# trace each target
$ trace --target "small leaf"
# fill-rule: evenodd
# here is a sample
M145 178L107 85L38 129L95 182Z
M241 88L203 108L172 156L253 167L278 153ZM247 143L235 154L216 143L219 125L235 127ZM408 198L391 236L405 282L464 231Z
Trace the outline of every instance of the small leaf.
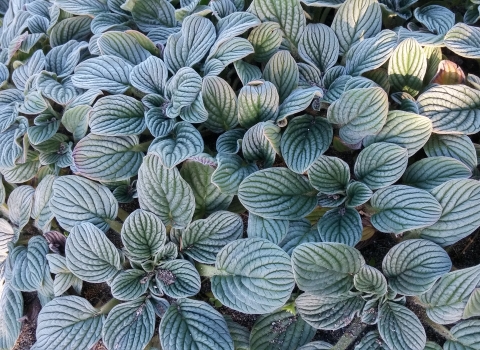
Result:
M295 60L290 53L290 52L282 50L274 54L266 64L263 72L263 76L266 81L270 81L277 89L281 103L289 96L291 92L297 88L299 80L299 74L298 67Z
M170 297L178 299L179 298L190 297L199 293L200 289L200 278L199 274L191 262L183 260L170 260L172 261L167 261L160 264L156 272L156 278L157 286L162 289L163 292Z
M260 25L252 30L248 37L248 39L254 47L254 56L255 60L260 62L264 62L268 61L279 48L282 42L282 32L278 23L274 22L265 22Z
M234 129L225 132L219 136L216 142L216 148L217 152L222 153L233 154L238 153L241 147L242 140L245 133L245 129Z
M130 269L119 273L113 280L110 286L111 287L112 295L115 298L119 300L126 301L133 300L139 297L147 291L148 287L148 281L145 281L144 278L146 274L143 270Z
M338 58L340 47L339 42L335 33L331 28L321 23L315 24L312 23L307 25L301 39L299 47L299 54L302 59L308 63L318 68L321 72L325 72L328 69L334 66ZM323 50L317 50L320 46Z
M387 292L387 281L382 273L378 270L373 267L366 265L364 265L360 270L354 277L354 282L355 288L362 292L367 293L372 293L381 296L385 295Z
M266 239L276 244L278 244L284 239L287 234L289 230L289 220L284 220L266 219L256 215L249 213L248 220L247 231L248 237L257 237L261 238Z
M246 162L239 155L218 152L217 156L218 166L212 174L211 179L212 183L219 188L222 193L229 194L237 194L241 182L249 175L259 170L256 164Z
M151 56L133 68L130 74L130 81L133 86L144 93L163 94L168 76L168 71L164 62L160 59L154 56Z
M322 155L316 160L308 170L308 174L309 180L313 187L322 193L332 195L344 192L350 180L350 170L348 164L339 158L335 157L325 156Z
M119 57L123 59L134 66L141 63L151 56L150 52L143 48L134 37L124 32L109 31L101 35L97 41L98 47L102 55L109 55Z
M467 58L476 59L480 58L479 50L480 46L479 42L480 36L480 29L463 23L458 23L446 33L445 38L445 44L447 48L455 53L460 56Z
M253 81L244 86L240 91L238 98L238 117L240 125L247 128L252 126L259 122L271 120L275 120L277 116L279 103L280 102L278 93L275 85L269 82L259 81Z
M353 247L359 242L362 236L362 223L360 215L355 209L349 208L342 208L338 209L336 208L328 211L322 216L318 222L317 227L321 238L323 242L331 242L342 243Z
M208 112L208 118L205 124L209 129L215 132L221 132L232 129L238 124L237 111L237 98L233 90L227 82L221 78L217 77L205 77L203 80L202 91L202 95L205 107Z
M174 27L178 24L175 18L175 9L169 1L165 0L145 0L143 1L127 1L120 7L124 10L130 11L135 22L142 31L147 32L160 27Z

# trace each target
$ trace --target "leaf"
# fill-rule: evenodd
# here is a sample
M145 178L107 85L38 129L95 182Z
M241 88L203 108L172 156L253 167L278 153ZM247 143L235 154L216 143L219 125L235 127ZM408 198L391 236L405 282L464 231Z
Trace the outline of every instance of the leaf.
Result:
M238 153L241 147L242 140L245 133L245 129L234 129L227 131L222 134L217 138L216 145L216 149L218 153L224 153L233 154Z
M368 38L373 37L380 32L382 20L380 5L375 1L371 0L346 0L339 8L335 16L332 24L332 28L338 38L340 47L339 52L342 55L348 52L350 47L357 42L360 42Z
M178 24L175 18L175 9L172 4L166 0L147 0L145 1L127 1L121 8L125 10L130 11L136 24L142 31L147 32L160 27L174 27Z
M56 298L43 307L38 317L39 322L36 334L37 341L33 347L40 349L51 350L60 348L70 350L84 348L91 348L100 339L103 324L104 316L99 314L97 309L93 308L87 300L77 296L65 296Z
M271 167L274 163L277 151L279 151L280 140L280 127L269 121L265 122L261 122L250 128L243 137L242 146L243 155L246 161L251 162L259 161L263 163L263 167Z
M335 33L331 28L321 23L315 24L311 23L306 26L299 45L299 55L304 61L318 68L321 72L325 72L328 69L334 66L338 58L340 47L339 42ZM321 52L317 49L321 47Z
M287 311L279 310L270 314L260 316L254 323L250 337L250 348L262 350L271 349L273 343L279 349L297 349L311 340L314 336L316 330L302 319L300 316L296 316Z
M266 239L276 244L278 244L284 239L288 232L289 228L289 220L284 220L266 219L256 215L249 213L248 220L247 231L248 237L257 237L261 238Z
M219 77L212 76L210 77L204 77L202 85L202 95L205 108L208 112L208 118L205 124L210 130L218 133L232 129L238 124L237 111L237 98L233 90L226 81Z
M162 165L159 157L154 155L147 155L144 159L142 164L139 170L137 188L140 208L151 212L160 217L164 224L180 228L185 227L190 222L194 212L195 205L193 192L189 185L181 177L179 171L175 168L169 169Z
M408 153L407 149L401 147L387 142L379 142L372 144L361 151L355 163L354 172L357 179L365 183L373 190L389 186L399 180L407 167L408 157Z
M262 72L261 72L259 67L253 65L245 62L241 60L234 62L234 67L237 74L239 78L242 83L242 85L246 85L250 82L261 79L262 75Z
M156 273L156 281L157 285L164 293L170 297L178 299L179 298L190 297L199 293L200 289L200 276L193 264L184 260L173 260L164 262L158 266Z
M315 342L311 342L297 349L298 350L330 350L332 347L332 345L326 342L322 341L313 341ZM336 0L331 0L334 1L338 1ZM324 1L328 1L330 0L326 0Z
M480 288L476 288L471 294L464 310L462 318L467 319L472 317L476 317L480 315Z
M21 124L17 124L15 123L6 130L0 134L0 168L13 168L18 157L21 155L22 149L18 143L17 139L24 135L26 131L26 127L23 123Z
M429 140L425 145L424 150L428 157L444 156L459 160L471 169L475 168L477 164L475 148L469 137L465 135L446 135L432 134Z
M108 12L108 8L106 2L107 1L86 0L88 1L70 0L55 0L54 4L59 7L63 10L69 13L76 15L90 15L94 16L104 12Z
M299 71L295 60L290 53L290 52L282 50L274 54L269 60L265 66L263 73L263 76L266 81L270 81L277 89L279 96L279 102L282 103L289 96L291 92L297 88L299 80Z
M15 85L19 89L24 90L30 78L36 74L40 73L45 67L46 61L45 55L42 50L37 50L34 54L21 65L13 71L11 79ZM55 48L50 51L56 52ZM9 73L7 73L7 81Z
M124 350L131 349L143 349L153 337L155 325L155 313L154 308L150 300L145 297L140 298L115 306L109 313L104 323L102 334L103 341L107 348L112 349Z
M455 53L460 56L467 58L475 59L479 59L480 55L478 52L480 46L478 42L480 38L480 31L478 28L462 23L458 23L446 33L445 38L445 44L447 48Z
M275 85L267 81L251 81L241 89L238 98L238 119L241 126L247 128L264 121L273 120L277 117L280 98Z
M63 115L61 121L62 125L71 133L73 134L74 141L77 141L83 138L86 134L88 130L88 116L92 108L87 105L79 105L67 110Z
M241 182L249 175L259 170L255 163L247 163L239 156L235 154L221 153L221 152L217 154L218 167L212 174L211 179L212 183L219 188L222 193L229 194L237 194Z
M400 43L394 51L390 60L388 70L389 78L392 88L397 91L404 91L415 97L422 88L423 82L427 67L427 59L421 47L415 39L406 39Z
M259 314L272 312L283 305L289 298L294 286L294 281L288 254L276 245L266 240L259 238L248 238L234 241L225 246L218 254L215 266L219 273L211 278L213 295L224 305L238 311L251 314Z
M334 296L316 295L308 293L301 294L295 301L298 312L304 320L316 329L327 330L336 330L346 326L351 323L356 314L360 312L363 306L364 302L360 295L350 292L342 295ZM330 311L335 310L335 312Z
M123 224L121 235L122 242L131 259L141 261L146 260L157 254L164 246L166 242L166 229L159 217L147 211L141 209L137 209L129 215Z
M130 73L130 81L133 86L144 93L163 94L166 84L168 76L168 72L167 67L162 60L154 56L150 56L141 63L133 67Z
M248 39L251 43L254 49L254 59L259 62L267 62L279 48L282 42L282 31L279 24L276 22L264 22L250 32Z
M480 199L480 186L476 180L466 179L455 179L447 182L433 189L431 193L438 201L443 209L439 220L433 225L421 231L421 237L433 241L442 246L450 245L469 235L479 227L480 223L480 214L474 209L478 206Z
M13 240L15 236L15 232L13 228L8 222L8 221L2 218L1 220L0 218L0 253L2 254L6 254L8 250L8 242L12 241Z
M303 115L295 118L291 120L282 136L281 143L281 147L282 155L288 167L293 171L300 174L304 173L314 164L315 160L327 150L333 139L333 129L330 124L321 118L315 118L309 115Z
M297 89L292 92L279 107L277 116L276 121L279 122L290 116L303 111L307 109L310 105L314 99L323 97L322 91L317 87L310 87L305 89Z
M14 289L8 284L3 284L0 295L0 347L4 349L13 348L20 334L22 324L19 320L23 314L23 305L24 303L22 293Z
M26 185L22 185L13 189L8 198L7 204L8 210L9 208L8 215L9 220L14 227L20 231L28 224L30 218L33 202L34 189L30 186Z
M332 195L344 192L350 180L350 170L348 164L339 158L321 155L323 156L318 157L308 170L308 178L313 187L322 193Z
M150 52L141 46L135 38L123 32L118 32L110 31L112 32L107 32L101 35L97 41L98 47L102 55L109 55L119 57L123 59L134 66L141 63L151 56Z
M376 142L387 142L398 145L408 150L409 157L413 155L421 149L427 142L432 132L432 124L429 119L418 114L400 111L390 111L387 116L386 122L380 132L375 135L367 136L363 141L364 146L368 146Z
M107 188L90 180L78 176L68 175L56 179L53 185L53 194L50 200L50 207L58 222L62 228L69 231L76 225L81 222L88 222L93 224L103 231L107 231L109 227L108 221L115 220L117 213L118 205L116 200Z
M159 331L162 348L166 350L187 350L194 344L201 344L215 349L224 350L233 350L234 346L226 323L221 314L205 302L189 299L181 299L170 306L162 318ZM208 325L207 329L204 325Z
M18 116L18 110L17 106L13 105L7 105L9 106L4 106L0 112L0 132L3 132L2 133L7 130L10 126L14 124L15 121Z
M118 30L116 31L128 30L130 29L129 24L129 18L125 15L107 12L103 12L105 13L101 13L94 17L91 24L91 30L94 34L99 36L103 33L107 31L113 31Z
M87 221L73 227L67 239L65 251L67 267L76 276L85 281L92 283L99 283L107 281L113 278L121 268L120 256L116 247L109 241L107 237L102 231L92 224Z
M337 124L341 127L339 133L341 139L348 144L355 144L361 141L365 136L377 134L382 128L386 122L388 110L388 96L383 89L376 87L363 89L354 89L347 91L336 101L331 104L327 112L327 119L330 123Z
M403 295L420 295L429 290L434 284L436 280L450 271L452 264L448 255L445 251L435 243L424 240L415 239L402 242L394 247L388 252L383 261L382 268L385 275L388 279L390 288L396 292Z
M127 301L135 299L139 297L147 291L148 287L148 279L147 281L144 279L146 275L145 271L141 270L132 269L121 272L115 277L110 286L112 291L112 296L118 300Z
M450 28L454 26L455 22L455 14L451 11L445 7L437 5L430 5L415 9L414 14L415 18L422 24L431 32L435 34L446 34Z
M469 168L461 162L455 159L448 157L440 156L422 159L414 163L407 168L402 178L402 182L407 185L430 191L436 187L450 180L457 179L466 179L471 176L471 172Z
M355 347L354 350L388 350L388 348L386 344L382 341L378 332L376 331L372 331L368 333L367 333Z
M318 222L317 227L321 238L323 242L329 242L342 243L353 247L359 242L362 236L362 221L359 213L355 209L349 208L342 208L338 209L336 208L328 211L322 216Z
M227 324L228 329L231 335L234 345L234 350L249 350L249 341L250 333L249 329L233 321L231 317L227 315L223 315L224 318Z
M366 265L364 265L360 270L354 277L354 284L356 289L362 292L367 293L372 293L381 296L385 295L387 292L387 281L383 274L378 270L373 267Z
M248 210L254 214L267 218L276 219L297 220L307 215L313 210L316 205L316 192L304 177L293 172L285 168L271 168L258 171L248 176L240 185L238 195L241 202Z
M480 325L480 320L470 320L468 321L463 321L457 324L450 329L450 331L452 338L447 340L444 344L444 350L462 350L477 349L479 337L478 328Z
M364 259L357 250L344 244L338 243L304 243L294 249L292 256L292 264L296 282L300 290L313 294L327 296L333 296L340 295L349 291L353 286L353 275L359 272L361 268L365 263Z
M288 227L287 233L283 239L278 245L283 249L290 255L292 255L293 250L298 246L303 243L316 242L322 242L318 231L315 226L312 227L310 222L306 219L302 219L297 221L290 221Z
M51 175L46 175L38 184L34 195L31 216L31 218L35 219L35 226L45 233L50 230L50 223L53 219L54 215L49 205L50 199L53 193L53 184L57 176Z
M107 55L99 57L91 58L78 64L75 69L75 73L72 77L72 81L75 86L79 88L89 89L93 86L113 94L123 94L129 87L129 78L132 66L121 58L114 56Z
M388 301L382 305L379 311L378 329L382 338L389 347L398 347L415 350L423 350L426 343L426 334L423 326L415 314L404 306Z
M216 60L220 61L224 67L253 53L254 49L248 40L243 38L238 37L234 37L219 45L214 54L210 54L208 59L209 61ZM215 44L212 49L212 51L215 47Z
M371 198L373 193L371 189L365 184L357 181L353 181L347 185L346 194L347 197L344 204L348 207L356 207L361 205L367 202Z
M417 103L419 107L419 114L427 117L432 120L433 128L433 132L441 134L473 134L480 131L480 91L476 90L464 85L437 85L429 89L418 97Z
M370 202L376 213L371 217L371 221L375 228L386 233L392 232L396 234L411 230L430 226L436 223L441 216L442 208L439 202L430 194L424 190L402 185L394 185L377 191L372 197Z
M455 63L451 61L447 60L442 60L438 66L438 70L435 75L431 80L432 83L436 83L442 85L448 85L465 84L465 74L461 68Z
M190 224L182 233L180 250L196 261L207 264L214 264L218 252L227 244L241 237L243 232L243 223L239 215L225 211L217 211L204 220L197 220Z

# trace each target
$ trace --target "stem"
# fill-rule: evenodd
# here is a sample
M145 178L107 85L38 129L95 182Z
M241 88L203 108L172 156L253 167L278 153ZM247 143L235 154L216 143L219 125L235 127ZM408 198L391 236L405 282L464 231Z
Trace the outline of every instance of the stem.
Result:
M132 148L133 151L142 152L146 152L148 149L153 140L153 139L151 140L137 145Z
M222 275L223 273L215 268L214 266L198 263L196 263L195 266L201 277L212 277L216 275Z
M123 209L119 207L118 210L117 218L118 216L119 220L120 218L124 223L126 219L129 215L129 213L124 210Z
M99 313L100 314L105 315L109 313L115 306L121 303L121 301L117 299L113 298L112 298L105 304L100 308Z
M121 232L123 224L117 221L108 219L105 219L105 220L109 225L112 230L119 234L121 234Z
M359 336L367 326L367 324L361 322L361 318L356 318L350 325L348 328L332 349L333 350L344 350L348 348Z

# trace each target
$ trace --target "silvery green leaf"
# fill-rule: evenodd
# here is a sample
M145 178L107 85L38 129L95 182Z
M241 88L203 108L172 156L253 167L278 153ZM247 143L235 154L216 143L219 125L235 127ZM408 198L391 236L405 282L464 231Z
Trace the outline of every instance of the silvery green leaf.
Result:
M271 167L274 162L276 154L280 144L280 127L269 121L265 122L261 122L248 129L243 138L242 147L243 155L246 161L251 162L259 161L263 162L263 167Z
M419 28L414 28L417 30L411 30L401 27L400 27L398 31L398 41L401 42L406 39L411 38L416 40L419 44L423 46L439 47L445 47L444 42L445 34L440 34L436 35L425 30L419 30Z
M372 293L381 296L385 295L387 292L387 281L382 273L378 270L373 267L366 265L364 265L360 270L354 277L354 282L355 288L362 292L367 293Z
M40 72L45 68L46 62L46 57L42 50L37 50L34 54L21 65L14 70L12 74L12 81L18 89L24 90L29 79L31 77ZM54 49L51 50L54 51Z
M95 104L89 115L89 125L92 133L97 135L108 136L120 136L141 134L145 130L146 126L144 118L144 108L141 102L132 97L121 95L106 96L98 100Z
M0 111L0 132L3 132L2 133L8 129L14 123L18 116L18 107L15 105L5 105Z
M327 113L327 120L331 123L340 125L339 136L346 144L355 144L361 141L365 137L369 135L374 135L380 132L386 121L388 112L388 96L382 88L377 87L362 89L354 89L347 91L341 95L340 99L331 104Z
M353 275L358 273L365 262L362 256L356 249L341 243L304 243L293 250L292 257L292 264L296 283L301 290L307 292L326 296L328 295L333 296L340 295L349 291L353 286Z
M396 292L403 295L420 295L429 290L439 278L449 272L452 266L450 259L446 251L434 243L426 240L414 239L402 242L391 249L387 254L383 260L382 269L385 275L388 279L390 288Z
M37 15L33 15L27 20L28 28L29 28L31 33L34 34L43 34L47 32L50 22L48 18L41 16Z
M171 34L175 34L179 32L181 29L181 27L171 27L173 28L165 27L156 27L148 32L148 38L153 42L156 44L160 44L164 46L167 42L168 38Z
M73 160L71 146L72 148L72 142L69 142L69 137L64 134L57 133L47 140L37 145L32 144L33 148L34 148L40 152L40 164L45 165L53 164L61 168L70 166L73 164Z
M355 346L354 350L389 350L389 348L383 341L380 337L379 333L375 330L368 333L363 337L359 343Z
M330 344L324 341L313 341L315 342L311 342L297 349L298 350L328 350L332 349L333 346ZM331 1L335 1L337 0L333 0ZM322 1L326 1L325 0L322 0ZM327 1L329 1L330 0L326 0Z
M344 66L336 66L329 68L324 74L322 80L322 84L326 89L330 89L332 83L340 77L346 75L346 70Z
M233 321L232 317L228 315L223 315L227 325L228 329L233 341L235 350L249 350L249 342L250 332L248 328L237 323Z
M245 129L232 129L221 134L218 138L216 142L216 149L218 153L224 153L233 154L238 153L241 147L242 140L245 133Z
M91 31L96 35L100 35L107 31L111 31L115 30L119 31L128 30L131 28L128 25L130 24L129 19L130 18L126 16L121 14L107 12L96 15L93 19L91 25Z
M473 4L468 7L467 7L466 11L464 15L463 22L469 25L475 24L479 19L480 21L480 12L478 4Z
M181 178L179 171L175 168L169 169L162 165L160 158L155 155L147 155L144 159L142 164L139 170L137 188L140 208L147 210L159 216L163 223L178 228L182 228L188 225L193 215L195 207L194 193L186 181Z
M0 348L5 349L9 349L13 348L21 331L22 324L19 320L23 314L23 305L24 305L22 293L12 288L9 283L2 285L2 292L0 295Z
M314 24L312 23L307 25L302 36L299 47L299 55L304 61L318 68L322 73L336 64L337 61L340 47L339 42L335 33L330 27L320 23ZM317 50L320 46L323 50Z
M281 142L281 147L282 155L288 167L295 172L302 174L306 172L314 163L317 158L328 149L333 137L333 129L330 124L321 118L315 118L309 115L304 115L292 119L282 137Z
M71 133L73 134L74 141L78 141L85 136L88 130L88 116L93 108L87 105L78 105L66 111L63 115L61 121L62 125Z
M358 77L354 77L346 82L345 87L345 91L351 90L353 89L364 88L379 87L379 85L367 78L360 76Z
M301 316L297 316L283 310L279 310L267 315L263 315L258 318L253 326L250 338L250 348L262 350L272 349L272 344L280 350L296 349L310 341L314 337L316 330L302 319Z
M350 292L339 295L316 295L308 293L301 294L295 301L298 312L304 320L316 329L327 330L336 330L344 327L351 323L353 319L362 309L364 302L360 295Z
M426 334L422 324L416 315L406 307L387 300L381 307L379 313L378 329L382 338L390 348L396 348L416 350L423 350L426 343Z
M98 48L99 48L102 55L109 55L119 57L123 59L134 66L139 64L151 56L150 52L143 48L134 37L124 32L109 31L101 35L97 41Z
M454 26L455 22L455 14L447 8L442 6L436 5L430 5L428 6L415 8L414 15L418 22L422 24L431 32L435 34L445 34Z
M213 47L210 55L214 54L219 45L223 43L228 41L233 38L239 36L248 30L259 25L261 23L258 18L254 15L250 13L241 11L243 12L235 12L224 18L220 19L216 25L217 33L217 38Z
M146 297L141 297L134 300L117 305L110 311L104 323L102 334L103 341L107 348L120 350L139 349L144 349L153 336L155 327L155 311L151 301Z
M44 272L47 267L46 255L48 252L48 245L45 239L41 236L34 236L29 240L27 248L24 248L16 257L13 272L14 277L10 282L13 288L22 291L35 291L40 288L44 277Z
M319 220L317 226L322 242L331 242L342 243L353 247L359 242L362 236L362 221L359 213L354 208L335 208L326 212Z
M230 0L221 0L219 1L215 1L211 3L209 5L214 13L215 13L221 18L225 17L235 12L236 12L236 8L232 1Z
M51 46L54 47L59 46L66 43L71 40L83 41L87 40L91 33L90 29L90 25L92 20L89 16L79 16L75 17L67 18L57 23L50 31L50 37L49 37Z
M379 33L381 29L382 19L381 10L379 4L373 0L346 0L339 8L335 15L332 25L332 28L338 38L340 47L339 52L342 55L346 54L355 43L360 42L368 38L373 37Z
M174 127L171 133L168 135L156 138L149 148L149 154L153 154L158 155L163 165L170 169L184 161L190 157L202 152L204 147L203 140L197 129L187 122L178 122Z
M55 176L49 174L44 177L38 184L34 194L31 216L35 221L35 226L42 231L45 232L49 230L51 220L53 220L54 216L50 208L49 203L52 193L53 184L56 178Z
M234 37L226 41L219 45L214 54L209 56L209 60L216 60L220 61L223 65L225 67L231 63L235 62L253 53L254 49L248 40L243 38L238 37Z
M432 124L429 119L421 115L408 112L398 111L390 111L387 116L386 122L380 132L375 135L366 137L363 141L363 146L368 146L376 142L386 142L398 145L408 150L409 156L411 156L420 150L427 142L432 132Z
M398 234L410 230L427 227L436 223L442 215L442 207L435 197L424 190L403 185L395 185L378 190L372 197L370 201L371 205L375 212L370 221L377 230L387 233L392 232Z
M458 160L448 157L440 156L422 159L414 163L407 168L402 178L402 182L407 185L420 188L429 191L442 184L450 180L457 179L467 178L471 177L472 173L468 167Z
M323 97L323 93L321 89L315 86L302 89L296 89L289 95L286 98L283 102L279 107L277 118L276 117L277 122L284 120L288 116L301 112L308 108L314 99Z
M21 105L19 106L18 111L24 114L31 115L35 115L39 114L43 112L49 108L49 103L42 95L39 91L30 91L25 97L25 99Z
M352 76L348 75L342 75L337 78L330 84L328 89L323 98L322 97L322 102L331 103L332 103L339 99L342 94L344 93L347 82L352 79ZM325 75L325 78L329 76Z
M257 123L276 119L278 112L280 98L275 85L270 82L258 80L259 81L251 81L241 89L238 98L238 117L240 125L244 127L251 127Z
M89 52L93 55L101 56L101 53L97 42L101 35L102 34L96 34L91 37L89 41L88 48Z
M348 164L339 158L326 156L319 156L308 170L308 174L309 180L313 187L322 193L331 195L344 192L350 180L350 170Z
M52 48L45 57L46 61L46 70L55 73L59 78L63 78L73 73L75 67L80 59L81 55L81 51L88 47L86 42L79 42L75 40L71 40L66 43L62 45Z
M100 89L113 94L120 94L125 92L129 87L129 78L132 67L131 65L121 58L114 56L107 55L99 57L91 58L78 64L75 69L75 73L72 77L73 84L79 88L89 89L94 86Z
M321 74L320 70L316 67L305 63L297 63L299 71L299 88L303 89L307 89L313 87L323 87L322 81Z
M216 34L215 27L209 19L199 16L188 16L183 22L181 32L169 36L165 47L164 56L164 60L169 70L173 73L177 72L181 67L191 67L200 62L209 51L216 39Z
M427 84L430 82L437 73L439 64L443 59L442 55L441 48L437 47L427 46L423 48L423 50L427 59L427 70L424 79L424 83Z
M216 59L212 59L205 63L204 67L203 68L204 73L204 77L213 76L217 76L221 74L221 73L225 68L224 64L220 60L215 58Z
M295 55L296 55L301 36L306 25L306 19L299 0L287 0L280 2L273 0L254 0L249 10L249 11L253 13L263 22L275 22L280 25L280 29L283 33L284 45Z
M474 144L468 136L464 135L433 134L432 134L429 140L424 146L424 150L428 157L445 156L459 160L471 169L475 168L477 164L476 153Z
M427 341L425 346L425 350L442 350L442 347L441 347L437 344L431 341Z
M282 306L288 299L295 285L289 255L271 241L255 237L251 238L235 240L227 245L217 254L216 267L219 273L211 278L213 295L224 305L238 311L251 314L260 314L272 312Z
M450 245L469 235L479 227L480 223L480 215L475 209L480 200L480 186L476 180L468 179L455 179L444 183L431 190L431 194L436 198L443 208L440 219L433 225L421 231L421 237L433 241L442 246Z
M269 60L272 56L279 48L282 42L282 31L279 24L276 22L265 22L260 25L252 30L248 37L248 39L251 43L254 48L254 59L259 62L265 62Z
M18 144L18 139L25 134L26 128L24 124L17 124L15 123L8 128L4 132L0 133L0 168L7 168L5 169L13 168L17 159L19 158L22 153L22 147Z
M97 309L93 308L87 300L77 296L66 296L56 298L43 307L38 317L39 322L36 335L37 341L33 348L40 349L52 350L60 348L70 350L84 348L90 348L100 339L104 316L99 314Z
M480 78L477 76L472 74L468 74L467 76L467 80L468 84L475 88L475 89L480 90Z
M406 39L400 43L394 51L390 60L388 68L389 79L392 87L395 91L404 91L413 96L417 95L421 89L423 84L423 80L427 69L427 61L426 56L421 47L415 39Z
M0 91L0 106L4 107L8 105L14 104L15 102L19 102L19 103L23 102L24 98L24 96L23 92L17 89L6 89L8 90L4 90Z
M370 145L361 151L355 162L354 172L357 179L365 183L373 190L389 186L401 178L407 166L408 160L408 150L397 145L385 142L378 142Z
M0 218L0 253L2 254L6 254L8 250L8 242L12 241L15 237L15 233L14 228L10 225L8 221L2 218Z
M61 105L65 105L72 101L80 92L74 85L71 77L65 77L60 83L57 79L54 73L44 71L39 74L37 81L37 87L45 97L46 97Z
M299 71L295 60L289 52L283 50L274 54L266 64L263 73L263 77L266 81L270 81L276 88L278 92L280 100L280 103L284 102L291 92L297 88L299 80Z
M201 263L210 264L215 263L217 253L227 244L241 237L243 232L243 223L239 215L225 211L217 211L204 220L196 220L187 227L182 234L181 245L180 250L193 259Z
M473 317L478 317L480 314L480 288L476 288L471 294L469 298L466 306L463 313L463 319L467 319Z
M205 123L206 127L215 132L221 132L232 129L238 124L237 109L237 98L234 91L226 81L219 77L211 76L203 78L202 89L202 95L205 108L208 112L208 118Z
M65 257L59 254L47 254L46 257L47 258L50 270L50 273L55 274L54 287L54 296L60 296L66 292L72 285L80 284L81 287L82 281L72 274L66 265L66 261Z
M312 227L310 223L307 219L302 219L297 221L290 221L288 227L287 233L283 239L278 245L283 249L291 256L293 251L297 246L304 243L314 242L321 242L321 237L320 239L319 233L316 227Z
M89 0L85 1L75 0L56 0L52 2L63 10L69 13L76 15L90 15L94 16L104 12L108 12L108 9L106 1L100 0Z
M168 76L168 71L164 62L160 59L154 56L151 56L133 68L130 74L130 81L133 86L144 93L163 94Z
M161 263L156 270L156 282L158 287L168 296L176 299L193 296L199 293L200 289L200 276L193 264L185 260L172 260Z
M145 33L160 27L174 27L178 24L175 18L175 9L169 1L165 0L146 0L144 1L127 1L120 7L124 10L130 11L137 26Z
M234 62L234 67L237 74L242 83L242 85L246 85L250 82L259 80L262 76L262 72L261 71L258 67L248 63L241 60Z
M213 184L217 186L223 194L236 194L239 186L244 178L258 170L257 164L245 162L240 156L235 154L223 153L218 153L217 156L218 166L212 174L211 180Z
M18 160L16 165L13 168L1 170L5 180L10 183L23 183L28 181L32 179L37 173L40 167L40 163L38 153L28 150L26 159Z
M158 253L163 247L166 242L166 229L159 217L147 211L141 209L137 209L128 216L123 225L121 235L122 241L128 254L131 259L143 261L150 258Z
M348 207L356 207L361 205L367 202L371 198L373 193L371 189L365 184L363 182L353 181L347 185L346 192L347 197L344 204Z
M419 113L431 119L433 124L433 131L437 133L446 134L460 134L458 133L470 134L477 133L480 129L480 91L464 85L437 85L429 89L418 97L417 103L419 107Z
M57 132L60 126L61 121L57 117L47 112L41 114L34 119L34 126L30 126L27 131L28 132L29 142L33 145L37 145L53 137Z
M267 218L276 219L297 220L307 215L313 210L316 205L316 196L317 192L304 177L285 168L271 168L258 171L250 175L240 184L238 196L242 204L252 213Z
M266 219L251 213L250 213L248 217L248 221L247 230L248 237L257 237L261 238L266 239L278 245L285 237L289 231L289 221L287 220Z
M103 91L93 88L95 89L90 89L79 95L72 100L66 107L66 111L77 106L84 105L86 105L91 106L98 97L103 95Z
M33 202L34 188L30 186L26 185L21 185L23 186L16 187L10 194L8 198L7 205L9 209L8 215L10 221L12 225L20 230L24 228L29 221L31 213Z
M61 227L69 231L76 225L81 222L86 222L94 224L102 231L107 231L109 227L108 221L115 220L117 213L118 205L116 200L107 188L90 180L78 176L68 175L56 179L53 186L53 194L50 200L50 207Z
M167 135L171 133L174 128L176 123L175 119L168 118L165 114L165 110L160 107L156 107L149 109L145 115L145 123L147 127L151 134L155 137L162 137Z
M467 321L463 321L457 324L450 329L450 331L452 338L446 341L443 348L446 350L477 350L480 338L480 335L478 329L480 325L480 320L469 320Z
M126 301L133 300L139 297L147 291L148 287L148 280L145 280L146 275L145 271L141 270L134 269L130 269L119 273L113 280L110 286L111 287L112 295L115 298L119 300Z
M225 321L220 313L211 306L204 302L190 299L180 299L169 307L161 321L159 331L162 348L166 350L185 350L190 349L191 345L202 345L221 350L234 350L234 345ZM204 327L208 324L208 328Z

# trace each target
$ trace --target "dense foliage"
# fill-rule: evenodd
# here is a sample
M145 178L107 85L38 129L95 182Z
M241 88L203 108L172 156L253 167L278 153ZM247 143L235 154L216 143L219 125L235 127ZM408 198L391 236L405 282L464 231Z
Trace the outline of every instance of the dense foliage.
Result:
M334 345L314 338L316 331L351 327L333 348L346 350L367 326L376 327L359 338L354 349L418 350L442 348L426 339L425 323L447 339L442 349L480 350L480 265L457 270L445 249L473 233L480 225L479 147L471 138L480 131L480 78L463 70L448 58L474 63L480 59L480 29L474 25L480 19L479 0L453 8L411 0L153 0L1 0L3 23L0 38L0 349L12 349L21 331L25 292L35 292L41 304L34 350L92 349L100 340L108 350L273 349L331 349ZM380 269L365 261L357 246L377 231L394 236L397 242L384 257ZM107 304L93 305L81 294L85 283L107 283L113 297ZM259 315L251 331L217 309ZM139 202L139 209L127 211L120 205Z

